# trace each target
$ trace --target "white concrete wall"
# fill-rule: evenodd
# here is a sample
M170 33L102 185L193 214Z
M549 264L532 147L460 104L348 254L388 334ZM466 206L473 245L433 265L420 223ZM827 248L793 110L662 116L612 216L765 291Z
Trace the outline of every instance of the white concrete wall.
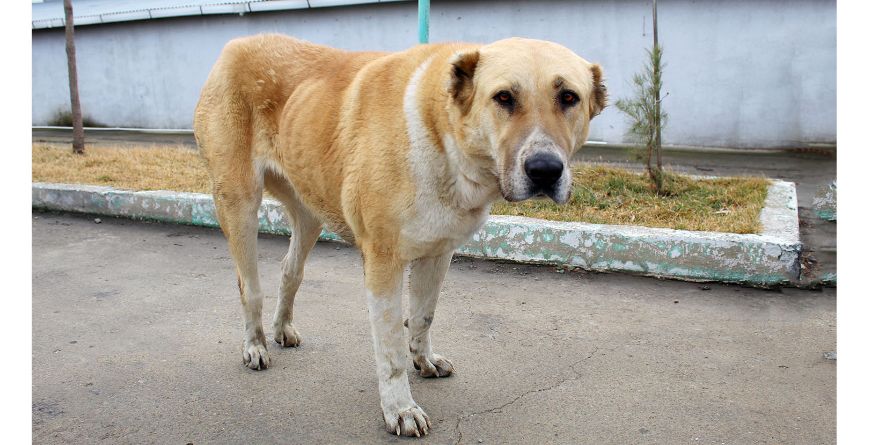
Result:
M813 143L833 143L836 139L836 0L669 0L659 4L660 39L664 48L666 98L663 103L671 118L662 138L667 145L754 147L798 146ZM400 50L416 42L416 6L413 2L266 13L180 18L78 27L76 37L82 103L85 114L110 126L190 128L193 110L202 84L223 45L231 38L264 32L279 32L344 49ZM630 78L645 63L645 48L651 47L651 2L630 0L552 1L432 1L430 39L487 42L514 35L557 41L604 68L612 101L631 94ZM33 124L46 124L56 111L69 105L63 29L33 30ZM624 141L625 118L613 105L592 123L590 138L615 143Z

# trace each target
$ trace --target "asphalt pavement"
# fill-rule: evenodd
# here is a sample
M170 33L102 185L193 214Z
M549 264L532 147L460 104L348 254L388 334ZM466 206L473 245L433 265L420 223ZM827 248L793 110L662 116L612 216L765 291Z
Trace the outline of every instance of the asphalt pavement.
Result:
M622 275L559 271L551 267L529 266L456 258L444 284L433 330L435 348L453 361L456 371L451 378L428 380L409 372L415 399L430 414L434 428L422 443L771 444L827 444L836 442L836 360L836 288L764 290L728 285L691 283ZM404 441L383 431L359 255L353 248L334 243L319 243L308 259L303 286L296 298L295 321L304 341L299 348L283 350L271 342L272 368L257 373L242 366L240 356L242 323L235 275L223 236L218 230L116 219L34 212L33 216L32 441L43 444L70 443L390 443ZM261 235L259 265L265 291L265 328L268 333L287 238Z

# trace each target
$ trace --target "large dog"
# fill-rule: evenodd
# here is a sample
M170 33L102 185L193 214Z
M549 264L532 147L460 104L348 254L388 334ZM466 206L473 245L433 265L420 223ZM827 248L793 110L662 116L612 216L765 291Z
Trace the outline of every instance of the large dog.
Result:
M284 204L292 229L291 243L282 265L282 280L272 328L273 339L285 348L299 345L301 339L292 322L294 296L302 280L304 262L324 225L361 249L382 409L387 432L419 436L429 432L429 418L413 399L408 382L408 349L421 377L447 377L454 371L452 363L433 349L429 333L441 285L455 249L483 225L493 201L503 198L511 202L546 196L561 204L569 200L571 188L569 158L586 139L590 120L604 109L606 98L601 69L558 44L515 37L486 45L458 44L425 44L399 53L347 52L278 35L261 35L228 42L204 86L195 114L195 135L209 168L218 218L236 266L245 323L243 362L256 371L271 364L261 318L263 297L257 267L257 214L264 188ZM404 323L401 306L404 272L409 265L409 314Z

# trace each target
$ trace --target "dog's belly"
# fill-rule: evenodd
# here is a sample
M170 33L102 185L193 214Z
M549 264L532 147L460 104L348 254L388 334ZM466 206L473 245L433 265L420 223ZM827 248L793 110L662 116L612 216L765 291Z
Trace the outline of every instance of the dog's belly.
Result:
M295 195L310 211L316 218L322 222L325 230L333 233L344 241L352 245L356 243L354 233L346 222L337 204L329 199L325 199L315 191L310 189L306 192L300 191L297 185L295 187Z

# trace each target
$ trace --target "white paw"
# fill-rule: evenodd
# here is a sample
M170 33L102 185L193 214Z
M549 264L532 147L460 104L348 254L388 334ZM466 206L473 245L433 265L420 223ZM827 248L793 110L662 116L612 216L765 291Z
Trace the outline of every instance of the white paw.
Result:
M299 334L295 329L291 323L285 323L274 327L274 340L283 347L294 347L299 346L301 341Z
M413 360L414 368L420 371L420 376L426 378L449 377L454 371L453 364L443 356L436 354L431 354L431 358L430 361L427 357L421 356L415 357Z
M269 368L270 362L270 356L267 350L263 336L259 339L248 339L244 341L243 356L243 363L251 369L258 370Z
M390 414L385 413L386 430L391 434L420 437L428 434L430 427L430 420L426 413L418 405L413 405L412 407L406 408Z

